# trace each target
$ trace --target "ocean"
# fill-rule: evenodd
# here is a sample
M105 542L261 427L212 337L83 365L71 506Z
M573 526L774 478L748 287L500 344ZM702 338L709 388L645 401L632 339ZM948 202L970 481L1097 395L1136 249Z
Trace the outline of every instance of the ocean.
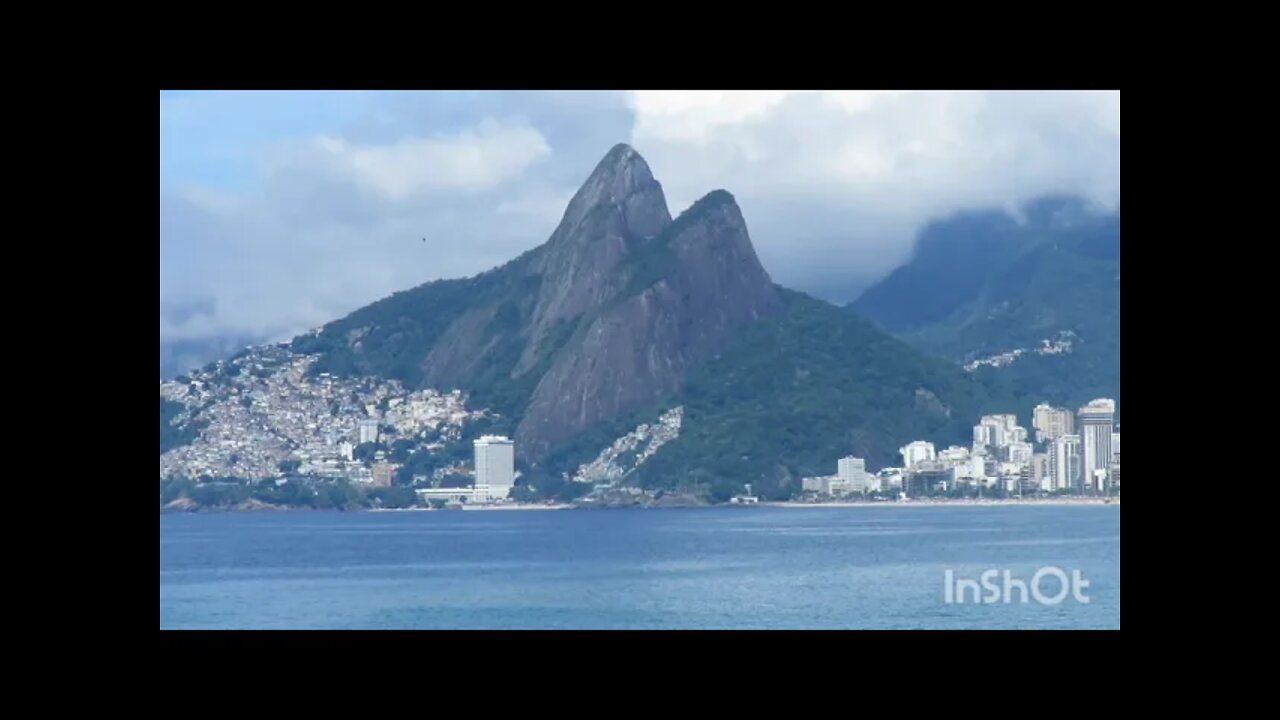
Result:
M168 629L1118 629L1120 625L1120 506L1082 506L742 508L457 512L161 514L160 521L160 628ZM956 590L967 580L979 581L988 572L988 586Z

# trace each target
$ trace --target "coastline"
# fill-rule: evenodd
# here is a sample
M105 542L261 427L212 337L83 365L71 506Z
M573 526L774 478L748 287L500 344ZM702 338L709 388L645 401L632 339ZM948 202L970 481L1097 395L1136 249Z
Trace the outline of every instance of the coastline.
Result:
M1100 498L1042 498L1038 499L1002 499L980 500L952 499L942 500L875 501L844 501L811 503L790 501L774 502L760 502L760 506L791 508L886 507L993 507L1018 506L1063 506L1120 505L1120 499L1114 497L1109 504Z
M1056 507L1108 505L1120 506L1120 499L1114 498L1108 503L1100 498L1039 498L1035 499L1005 499L973 500L963 499L933 499L898 501L872 501L860 500L821 502L777 501L746 505L721 504L717 505L672 505L663 507L677 508L690 507L746 509L755 507L792 508L855 508L878 507L914 508L925 507L990 507L1033 506ZM573 504L518 504L514 505L467 505L451 510L419 507L403 508L370 508L341 511L360 513L444 512L464 511L469 512L500 512L578 510L631 509L636 506L596 507ZM208 513L301 512L323 512L313 508L278 506L261 503L250 503L228 507L203 507L180 503L161 507L161 514ZM646 505L643 509L657 509Z
M575 506L564 504L547 505L539 504L524 504L520 505L464 505L456 510L415 507L409 508L371 508L363 512L443 512L466 511L526 511L559 510L570 509Z

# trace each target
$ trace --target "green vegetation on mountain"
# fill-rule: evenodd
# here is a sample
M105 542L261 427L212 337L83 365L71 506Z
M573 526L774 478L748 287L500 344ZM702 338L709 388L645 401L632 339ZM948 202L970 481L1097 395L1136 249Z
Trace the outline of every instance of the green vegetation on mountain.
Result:
M1119 216L1096 216L1071 199L1051 198L1026 205L1019 220L1000 212L967 213L933 224L922 235L914 258L845 309L773 285L754 253L741 212L729 192L713 191L673 221L644 160L624 145L609 152L574 198L549 242L494 270L466 279L437 281L394 294L291 342L292 352L319 355L311 374L396 379L408 388L462 389L471 408L489 411L442 447L425 448L441 438L394 437L383 427L385 443L359 445L354 456L369 464L380 449L400 466L392 488L368 490L294 477L297 465L279 468L291 476L282 485L215 480L162 487L162 496L215 508L255 502L281 506L335 507L411 505L414 477L430 477L447 487L470 479L448 469L470 463L474 436L497 432L517 439L518 498L573 498L591 489L568 478L613 441L678 404L685 408L680 436L643 464L631 480L656 491L723 501L746 489L773 500L795 495L802 476L832 474L843 455L863 456L871 469L899 464L898 447L917 439L968 445L972 424L985 412L1016 412L1025 419L1042 400L1072 406L1098 396L1119 397ZM188 443L199 433L199 420L172 427L183 406L161 401L161 451ZM1018 349L1026 351L1010 365L965 373L961 364ZM1041 341L1070 337L1071 352L1038 356Z
M173 402L160 398L160 455L169 450L189 444L199 436L200 430L204 428L204 423L194 420L181 426L175 426L172 421L179 416L185 408L181 403Z
M716 495L741 493L743 483L752 483L753 491L770 498L786 498L798 489L801 476L834 474L837 459L848 454L866 458L871 468L898 464L898 447L913 439L926 438L939 442L966 443L973 419L996 401L955 366L923 355L850 313L800 293L778 289L785 305L782 315L749 326L714 358L693 371L678 395L664 405L684 404L686 414L680 436L640 469L640 478L650 488L703 483Z
M1079 199L1045 198L1024 206L1021 221L999 212L966 213L933 224L922 233L913 260L870 289L850 307L919 349L964 363L1020 349L1026 352L1004 367L980 366L973 375L1011 403L1009 410L1025 417L1041 400L1074 408L1100 395L1119 400L1120 319L1120 216L1089 211ZM1044 340L1069 339L1070 352L1043 355L1035 353Z
M287 509L341 510L357 510L375 508L407 508L421 506L419 498L410 487L361 487L344 480L324 480L309 478L291 478L279 483L272 479L256 481L232 477L204 477L199 479L181 478L161 479L160 484L160 504L162 508L173 503L182 509L203 510L229 510L249 507Z

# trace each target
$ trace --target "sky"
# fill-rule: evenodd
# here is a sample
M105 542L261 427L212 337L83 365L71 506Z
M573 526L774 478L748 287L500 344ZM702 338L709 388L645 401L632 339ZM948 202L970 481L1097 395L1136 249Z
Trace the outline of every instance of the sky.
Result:
M612 145L626 141L644 156L666 194L673 217L714 188L735 194L762 262L775 282L843 304L909 258L915 236L927 222L967 208L1008 207L1044 194L1076 193L1105 208L1118 207L1120 183L1120 92L669 91L422 91L162 91L160 101L160 304L162 356L164 344L233 337L275 342L332 320L379 298L435 279L474 275L547 241L573 194Z

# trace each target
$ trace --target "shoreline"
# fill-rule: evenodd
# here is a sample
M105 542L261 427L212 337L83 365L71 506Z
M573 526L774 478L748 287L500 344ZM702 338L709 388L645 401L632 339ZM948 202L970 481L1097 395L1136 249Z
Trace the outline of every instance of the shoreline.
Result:
M788 508L856 508L879 507L914 508L925 507L1015 507L1035 506L1052 507L1120 505L1120 500L1114 497L1109 504L1098 498L1046 498L1042 499L993 499L987 500L965 499L874 501L858 500L823 502L804 502L792 501L762 502L750 505L736 505L727 503L716 505L672 505L667 508L717 508L748 509L755 507ZM372 508L340 511L359 513L447 512L511 512L564 510L663 509L659 507L634 508L634 506L598 507L569 504L520 504L516 505L468 505L452 510L419 507L403 508ZM264 505L254 505L247 507L188 508L161 508L161 514L214 513L307 512L325 512L319 509Z
M467 511L530 511L571 509L575 506L564 504L545 505L537 504L525 504L521 505L465 505L455 510L416 507L408 508L371 508L362 512L444 512Z
M760 502L759 506L791 508L874 507L994 507L1017 506L1067 506L1120 505L1120 501L1117 497L1108 503L1101 499L1062 498L1064 499L1013 499L969 500L963 499L888 501L843 501L810 503L792 501L770 502Z

